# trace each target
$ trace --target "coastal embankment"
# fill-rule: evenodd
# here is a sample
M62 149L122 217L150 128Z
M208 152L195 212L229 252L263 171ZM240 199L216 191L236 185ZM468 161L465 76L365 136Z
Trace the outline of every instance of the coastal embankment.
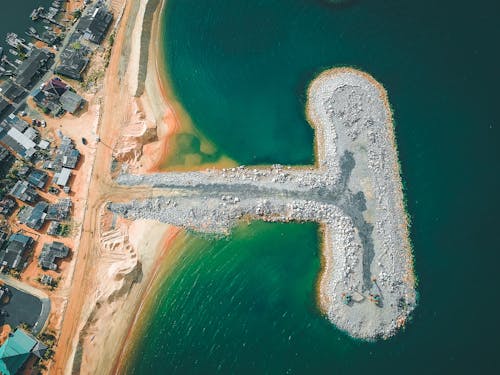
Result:
M154 68L157 59L152 36L147 61L147 76L151 83L146 86L142 95L136 96L137 88L128 86L137 77L145 78L138 70L139 64L128 64L146 50L141 48L142 24L148 17L152 16L151 26L159 22L159 1L153 13L140 11L149 5L148 1L135 2L115 0L113 4L114 14L121 14L120 23L115 26L116 33L109 66L99 95L103 98L98 128L99 142L95 150L95 164L91 178L75 270L56 353L51 370L57 373L103 374L110 373L137 312L170 242L174 240L179 230L166 224L144 221L130 222L119 218L102 209L110 199L126 199L131 196L148 196L149 192L121 188L113 182L110 172L113 162L126 163L131 170L141 173L149 171L160 163L166 144L167 135L175 130L175 121L166 121L166 106L158 96L162 93L161 84ZM174 114L167 119L176 119ZM156 98L154 104L149 98Z
M129 219L150 219L206 233L228 233L242 218L270 221L318 221L326 227L323 254L325 263L320 282L321 307L331 321L354 337L370 340L392 336L403 325L416 303L412 258L391 114L385 90L368 74L352 69L344 68L326 71L313 81L308 92L307 115L316 132L318 167L294 169L277 165L270 168L250 168L244 167L198 172L177 172L142 175L123 174L116 179L121 185L164 189L153 198L109 205L110 210Z

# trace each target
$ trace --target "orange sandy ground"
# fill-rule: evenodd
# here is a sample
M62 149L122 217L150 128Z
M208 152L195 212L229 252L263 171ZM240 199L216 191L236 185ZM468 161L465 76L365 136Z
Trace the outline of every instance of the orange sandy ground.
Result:
M87 209L83 223L83 227L80 245L74 260L77 264L72 282L68 305L64 313L64 318L55 356L51 368L51 373L62 374L69 371L68 362L73 354L81 325L82 309L88 296L92 294L96 286L96 281L91 278L88 271L94 269L98 260L93 257L99 245L96 241L95 235L97 231L99 211L105 201L111 198L116 199L126 199L131 198L126 189L114 186L111 180L109 171L112 155L112 146L119 137L121 129L129 114L131 103L131 99L126 90L122 87L118 73L121 51L124 39L126 19L130 11L130 3L128 3L123 18L123 22L115 39L115 43L104 83L105 87L103 94L105 101L103 105L103 116L99 126L99 132L101 140L96 149L96 160L92 174L87 202ZM175 115L171 112L167 111L164 119L167 129L157 143L146 147L144 151L145 155L143 159L149 159L150 163L143 169L153 170L165 155L166 139L178 126ZM170 232L165 234L165 241L173 239L177 231L174 227ZM68 127L76 128L75 122L71 122ZM85 198L83 191L81 200Z

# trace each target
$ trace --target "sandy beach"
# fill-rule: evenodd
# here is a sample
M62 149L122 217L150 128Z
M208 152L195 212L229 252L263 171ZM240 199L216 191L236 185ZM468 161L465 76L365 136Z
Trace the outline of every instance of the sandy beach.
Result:
M116 17L121 14L110 63L101 89L96 95L103 98L96 132L102 141L96 146L87 199L81 198L86 205L78 251L76 255L75 270L56 352L50 371L57 374L69 373L96 374L105 374L111 371L133 321L169 244L174 240L179 230L169 225L144 221L133 222L114 218L107 213L105 205L110 198L121 200L129 197L128 190L116 186L109 173L113 159L126 164L130 170L144 173L156 170L168 151L168 137L178 129L180 121L174 109L168 105L164 84L158 75L157 36L147 40L148 58L146 62L147 72L140 71L137 61L146 52L140 49L144 45L142 25L156 26L150 32L158 33L160 1L129 2L113 0L113 9ZM144 92L138 95L136 78L145 79ZM145 12L145 7L153 4L155 12ZM146 196L150 191L133 192L140 196Z

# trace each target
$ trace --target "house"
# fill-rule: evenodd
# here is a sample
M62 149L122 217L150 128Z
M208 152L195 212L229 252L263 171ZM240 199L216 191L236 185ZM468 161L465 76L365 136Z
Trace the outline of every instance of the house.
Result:
M57 270L58 266L55 262L59 259L65 258L69 253L69 248L62 243L57 241L52 242L44 244L41 253L39 257L39 265L44 269Z
M56 203L49 205L47 212L46 220L57 221L62 221L68 218L70 214L72 206L72 202L70 198L66 198L60 200Z
M25 258L26 254L33 246L34 242L33 238L24 235L19 233L17 233L10 236L7 247L4 249L0 250L0 266L21 270L22 266L21 261Z
M79 110L80 109L81 109L84 103L84 99L80 96L74 92L70 90L68 90L63 94L61 95L60 99L60 103L62 107L65 111L70 113L73 114Z
M27 226L32 229L37 230L41 229L46 220L47 213L46 212L49 206L47 202L42 201L38 203L33 207L29 206L24 206L19 212L17 217L19 222Z
M52 221L49 225L47 232L47 234L51 235L52 236L56 236L59 234L60 228L60 223L56 221Z
M0 249L2 248L8 237L8 234L1 229L0 230ZM0 295L0 299L1 301L1 297ZM1 285L0 287L1 289Z
M69 86L57 77L55 77L48 81L41 87L39 91L35 91L33 98L34 101L45 113L55 117L62 115L64 111L60 102L60 97L68 90Z
M48 285L49 286L53 284L53 279L50 275L44 274L43 274L40 279L40 283L44 285Z
M73 113L80 109L84 101L80 96L70 89L70 87L59 78L55 77L50 80L41 87L40 90L34 93L33 98L36 104L46 113L56 117L68 112Z
M108 9L103 6L95 8L92 13L88 15L82 16L76 28L76 30L83 34L83 38L88 40L96 44L99 44L103 41L108 29L111 24L113 19L113 15Z
M1 200L0 201L0 215L2 215L6 217L10 216L17 206L17 204L15 200L6 197Z
M34 101L40 109L42 109L44 113L56 117L61 116L64 112L59 102L59 98L42 90L39 90L34 93L33 98Z
M54 159L45 163L43 168L53 170L57 172L61 172L62 168L74 169L79 161L80 155L79 151L75 147L71 139L67 137L63 136L60 146L57 148ZM56 180L56 178L53 179Z
M9 195L26 203L33 203L38 200L39 196L35 189L26 181L17 181L16 183L9 193Z
M11 127L16 128L19 132L23 133L29 128L29 124L14 114L12 113L5 118L4 122Z
M27 179L27 181L32 185L40 189L44 188L47 182L48 178L48 174L42 170L34 169L28 174Z
M47 346L23 330L18 328L12 333L9 336L5 342L0 348L0 373L4 375L13 375L18 374L24 365L32 355L40 359L43 357L47 349Z
M25 132L23 133L16 128L10 125L4 121L0 125L0 142L21 157L26 159L30 159L36 151L36 143L32 139L33 133L27 130L30 128L25 129ZM35 139L37 134L35 133Z
M40 136L39 131L35 128L32 127L26 122L14 114L10 114L0 124L0 141L20 156L24 158L29 158L36 152L37 142Z
M15 82L11 80L7 80L2 86L0 90L1 94L10 101L15 102L19 99L27 94L27 93L24 88L18 86Z
M60 56L60 63L56 68L54 72L63 76L76 80L81 81L83 73L87 67L90 61L88 57L90 54L90 49L77 41L72 42L62 52Z
M55 173L54 177L55 183L59 186L64 187L68 186L69 180L71 176L71 170L68 168L63 167L60 172Z
M3 163L9 161L12 157L12 155L7 149L0 145L0 163ZM0 168L1 170L1 165Z
M16 72L15 82L20 86L28 89L35 83L37 78L44 72L45 72L50 60L53 56L51 52L47 50L41 49L33 49L29 57L21 63Z
M1 115L13 108L8 101L0 97L0 115Z

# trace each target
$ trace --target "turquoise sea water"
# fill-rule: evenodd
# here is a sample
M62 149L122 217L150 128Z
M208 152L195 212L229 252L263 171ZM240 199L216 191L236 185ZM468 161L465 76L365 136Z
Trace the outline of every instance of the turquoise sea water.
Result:
M319 264L317 227L313 225L255 223L238 229L228 240L196 239L163 282L144 325L143 335L132 352L127 368L129 374L229 374L388 373L393 374L498 373L498 317L497 279L500 251L497 238L500 178L499 111L500 64L498 14L500 7L493 1L353 1L339 7L322 0L168 0L165 12L165 56L174 89L199 130L224 153L241 163L311 163L313 135L304 118L305 91L309 81L325 67L351 65L370 73L386 87L395 115L397 138L409 211L413 220L411 232L419 281L419 304L408 327L389 341L373 343L356 342L334 328L316 310L314 291Z

